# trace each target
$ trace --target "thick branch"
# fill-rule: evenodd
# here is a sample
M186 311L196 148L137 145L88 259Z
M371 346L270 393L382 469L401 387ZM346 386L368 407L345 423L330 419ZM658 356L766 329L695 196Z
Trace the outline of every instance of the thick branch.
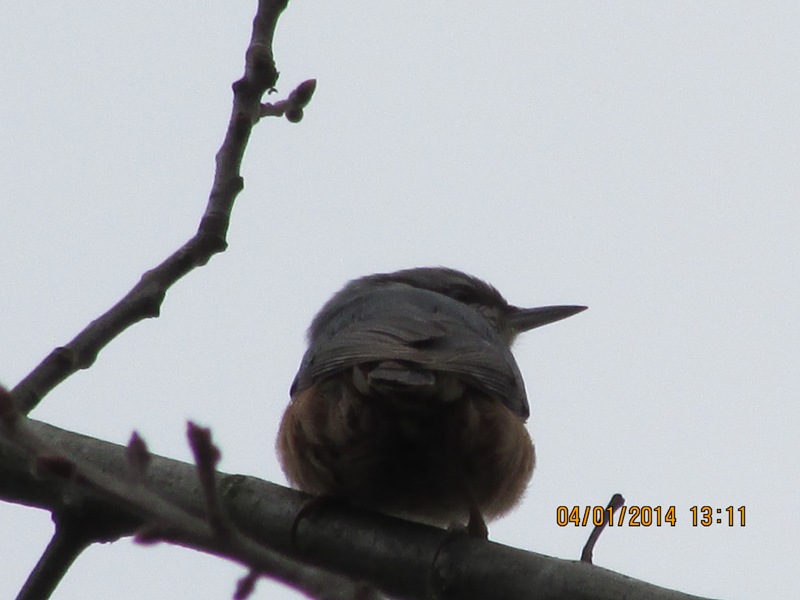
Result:
M306 562L369 583L391 595L402 598L429 598L432 592L442 598L544 597L554 600L616 600L620 598L658 600L699 600L695 597L657 587L580 561L562 560L464 536L448 534L441 530L343 506L325 505L300 522L296 530L296 541L292 542L292 525L307 501L307 495L255 478L236 475L219 474L217 485L224 508L237 527L268 546ZM37 479L31 475L24 456L0 441L0 498L56 511L61 506L59 481ZM147 487L190 514L203 515L205 508L194 465L154 455L146 475ZM31 420L28 425L53 448L69 453L78 451L98 469L115 477L124 477L126 461L123 447Z
M175 504L147 486L146 471L150 456L140 437L134 435L126 451L126 472L111 473L97 467L82 454L73 453L63 447L57 448L41 435L29 419L9 409L11 402L4 390L0 389L0 432L7 440L28 451L35 462L37 473L55 476L72 487L68 519L56 519L56 535L26 584L19 598L47 598L73 561L89 544L99 540L115 539L137 527L137 539L145 543L164 542L180 545L235 561L249 568L251 572L277 579L318 600L371 600L378 597L364 586L344 577L288 557L244 535L227 517L216 491L214 466L220 454L212 442L209 430L190 425L190 439L197 461L197 470L207 515L200 516ZM126 512L110 515L97 501L106 500L110 506ZM136 521L127 517L135 514Z

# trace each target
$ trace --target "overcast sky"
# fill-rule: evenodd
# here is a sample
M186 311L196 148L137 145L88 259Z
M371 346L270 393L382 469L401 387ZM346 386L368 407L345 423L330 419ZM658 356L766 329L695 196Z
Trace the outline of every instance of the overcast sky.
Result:
M186 419L210 426L224 454L222 469L285 483L272 449L277 425L304 347L304 330L321 304L348 279L372 272L422 265L448 265L486 278L514 304L581 303L590 311L521 337L515 351L533 408L529 426L540 460L526 499L513 514L489 526L492 540L564 558L577 558L589 530L556 525L556 507L604 504L617 491L633 506L676 506L677 527L613 528L601 536L594 562L633 577L694 594L729 599L798 597L798 430L800 386L800 212L799 203L800 9L793 3L669 2L502 2L489 5L430 0L313 2L294 0L279 24L275 46L282 98L302 79L317 77L319 87L301 125L269 118L256 127L242 167L246 185L235 206L227 250L170 290L159 319L137 324L105 349L94 366L59 386L32 415L49 423L123 444L136 428L156 453L187 460ZM203 211L230 108L230 83L240 76L256 2L24 2L0 4L0 186L0 340L0 381L11 386L128 291L139 277L192 235ZM185 549L135 546L128 540L92 548L78 561L54 596L59 599L163 597L208 600L230 597L242 568ZM15 505L0 505L0 598L14 597L51 535L49 514ZM692 527L690 508L699 505L746 507L746 526ZM262 581L254 598L298 597Z

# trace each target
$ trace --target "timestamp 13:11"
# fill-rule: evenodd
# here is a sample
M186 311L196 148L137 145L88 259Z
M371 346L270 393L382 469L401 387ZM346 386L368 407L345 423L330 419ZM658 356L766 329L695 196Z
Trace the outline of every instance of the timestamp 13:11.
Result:
M692 515L692 525L707 527L716 524L718 525L725 524L731 527L738 525L744 527L745 525L745 506L736 507L730 506L723 508L718 508L706 505L704 506L693 506L689 509Z

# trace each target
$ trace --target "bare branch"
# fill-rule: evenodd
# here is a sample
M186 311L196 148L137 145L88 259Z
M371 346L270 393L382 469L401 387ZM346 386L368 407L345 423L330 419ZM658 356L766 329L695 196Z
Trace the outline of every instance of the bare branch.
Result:
M53 537L17 596L17 600L45 600L50 597L78 556L93 543L113 541L129 533L134 520L118 511L114 514L110 513L107 506L98 507L95 503L88 502L67 510L54 512L55 531Z
M278 75L273 59L272 44L277 21L289 0L260 0L246 57L244 76L233 84L234 97L232 113L224 140L216 156L216 170L207 205L196 234L162 263L143 274L139 282L118 302L105 313L93 321L70 342L54 350L10 392L18 412L26 415L52 390L76 371L90 367L105 346L130 326L144 319L158 316L167 291L177 281L195 268L206 264L214 254L224 251L227 246L226 238L234 201L244 185L240 172L243 156L253 127L261 117L261 97L277 83Z
M26 417L18 416L12 419L3 419L0 430L5 438L24 448L33 456L44 454L55 457L62 453L62 460L73 465L75 471L59 470L71 477L78 472L83 490L88 493L95 492L110 501L114 507L122 506L147 524L138 539L146 543L163 541L191 548L232 560L246 566L252 571L279 580L312 597L327 600L352 600L356 598L378 598L365 585L356 583L350 578L328 572L285 556L245 536L236 528L221 519L222 509L216 498L216 489L203 494L207 504L211 495L208 514L216 513L216 522L210 522L160 496L139 483L132 482L126 476L127 468L112 475L93 465L79 454L70 454L50 446ZM78 541L68 538L68 546L57 535L51 545L54 550L44 555L42 563L50 555L60 557L60 561L46 560L63 574L77 555L87 546L96 539L95 535L82 534L85 538ZM205 463L197 466L199 470L207 469L215 463L208 430L194 428L196 438L192 446L201 446L195 451ZM2 410L10 403L6 394L0 393L0 414L9 412ZM205 485L213 485L215 478L206 476ZM126 458L137 453L124 450ZM138 436L131 438L138 446ZM60 550L66 545L66 552Z
M255 588L259 575L257 572L251 571L249 573L237 582L237 586L234 595L234 600L245 600L250 597Z
M615 493L610 500L603 514L603 519L602 523L594 527L582 551L581 557L581 561L591 564L592 562L594 548L600 535L613 517L614 513L626 502L621 494Z
M79 535L79 531L62 527L57 524L53 537L17 596L17 600L43 600L49 598L75 560L93 541Z
M453 536L442 530L332 503L301 519L293 542L292 526L308 501L309 496L256 478L217 473L216 487L227 514L239 530L245 531L254 539L299 560L369 583L394 598L429 598L433 588L444 598L470 599L492 597L521 598L539 596L557 600L610 600L625 597L631 600L698 600L698 597L660 588L583 562L558 559L464 536ZM53 510L61 506L62 481L35 479L22 459L0 440L0 498ZM125 448L29 419L25 425L49 443L52 451L66 454L76 452L104 474L126 473ZM192 515L202 515L205 508L204 496L197 488L196 466L153 455L146 477L148 489L158 489L171 504ZM116 503L106 500L110 510Z

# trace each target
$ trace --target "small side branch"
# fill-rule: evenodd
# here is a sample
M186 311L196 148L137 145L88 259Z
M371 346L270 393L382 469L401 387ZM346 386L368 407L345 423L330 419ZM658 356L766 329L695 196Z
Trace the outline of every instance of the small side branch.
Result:
M293 123L297 123L301 121L304 115L303 108L310 102L316 87L316 80L312 79L303 82L289 95L287 99L273 103L265 103L261 105L260 116L285 116L287 120Z
M610 500L604 512L603 522L595 527L589 537L582 551L581 557L581 561L592 564L593 558L593 551L601 533L609 523L613 517L613 515L618 509L624 505L625 501L621 494L615 493Z
M78 556L93 543L113 541L131 532L138 521L123 513L109 512L107 506L100 506L93 503L85 503L72 510L59 511L54 513L55 532L44 552L17 596L17 600L45 600L50 597Z
M62 526L56 520L56 529L50 542L17 596L17 600L45 600L50 597L65 575L77 557L91 544L92 540L86 538L70 528Z

